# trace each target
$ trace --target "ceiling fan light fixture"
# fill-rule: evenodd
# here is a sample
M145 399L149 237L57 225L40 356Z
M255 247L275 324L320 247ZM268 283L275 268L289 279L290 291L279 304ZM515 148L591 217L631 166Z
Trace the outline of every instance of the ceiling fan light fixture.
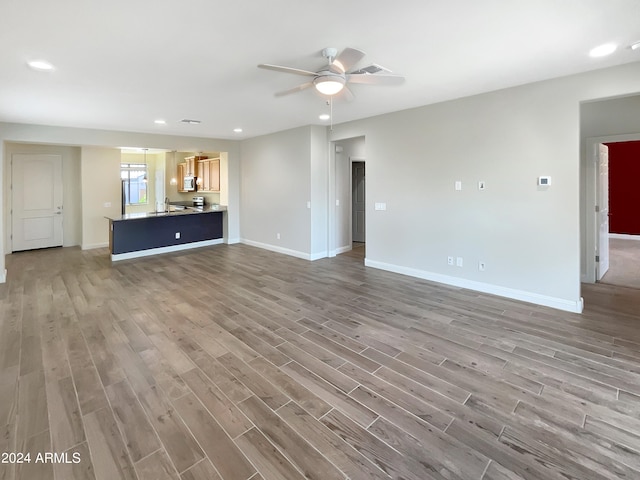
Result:
M330 96L334 95L340 92L344 87L345 83L345 79L339 76L335 75L336 76L320 76L315 78L313 82L316 89L322 94Z

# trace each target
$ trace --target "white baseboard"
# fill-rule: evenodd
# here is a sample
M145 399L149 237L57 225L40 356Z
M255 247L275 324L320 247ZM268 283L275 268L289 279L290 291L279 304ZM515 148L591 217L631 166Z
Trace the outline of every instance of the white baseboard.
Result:
M345 245L347 246L339 247L335 250L336 255L344 253L352 250L352 246L350 245Z
M321 253L310 254L310 260L313 261L324 258L327 258L327 252L319 252Z
M352 250L352 246L350 245L346 245L348 246L338 247L335 249L330 251L329 257L334 257L338 255Z
M620 234L609 234L609 238L612 239L620 239L631 240L640 241L640 235Z
M87 250L100 248L104 248L109 246L109 244L107 241L106 243L88 244L82 244L81 249L83 250Z
M5 283L6 281L7 275L7 271L5 268L4 271L0 272L0 283Z
M233 238L231 239L227 239L226 238L225 243L230 244L236 244L241 243L241 239L239 238Z
M223 239L216 239L212 240L208 240L164 247L155 248L151 249L125 253L119 254L111 254L111 261L117 261L142 257L185 250L221 244L223 243Z
M241 239L240 243L275 252L307 260L313 260L312 256L308 253L298 251L268 244L263 243L245 239Z
M535 293L518 290L486 283L469 280L401 266L365 259L365 266L376 268L444 284L513 299L575 313L581 313L583 309L583 299L581 298L576 301L542 295Z

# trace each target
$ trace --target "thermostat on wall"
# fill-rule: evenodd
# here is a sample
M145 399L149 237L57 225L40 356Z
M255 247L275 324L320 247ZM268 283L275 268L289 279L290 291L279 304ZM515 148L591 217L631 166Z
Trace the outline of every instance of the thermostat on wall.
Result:
M538 186L547 186L551 185L551 177L549 176L541 176L539 177L538 178Z

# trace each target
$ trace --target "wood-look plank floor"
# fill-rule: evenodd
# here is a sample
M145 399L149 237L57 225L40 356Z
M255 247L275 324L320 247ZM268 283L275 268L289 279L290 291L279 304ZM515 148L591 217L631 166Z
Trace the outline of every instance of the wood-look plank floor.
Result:
M309 262L241 245L208 248L111 264L106 250L55 249L18 253L7 256L8 280L0 289L0 452L31 452L32 463L0 465L0 479L46 480L89 479L255 480L310 479L481 479L640 479L640 290L604 285L584 285L586 311L580 316L363 267L363 247L336 258ZM35 462L37 453L58 453L58 462Z

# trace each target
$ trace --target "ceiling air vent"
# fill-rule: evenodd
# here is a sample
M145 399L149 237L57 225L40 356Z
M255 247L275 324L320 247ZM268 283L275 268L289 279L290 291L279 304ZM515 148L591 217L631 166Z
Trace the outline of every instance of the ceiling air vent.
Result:
M388 69L377 64L372 64L370 65L362 68L352 73L357 74L376 74L382 72L387 73L391 73L391 70Z
M183 119L179 122L183 123L192 124L200 124L201 122L202 121L191 119Z

